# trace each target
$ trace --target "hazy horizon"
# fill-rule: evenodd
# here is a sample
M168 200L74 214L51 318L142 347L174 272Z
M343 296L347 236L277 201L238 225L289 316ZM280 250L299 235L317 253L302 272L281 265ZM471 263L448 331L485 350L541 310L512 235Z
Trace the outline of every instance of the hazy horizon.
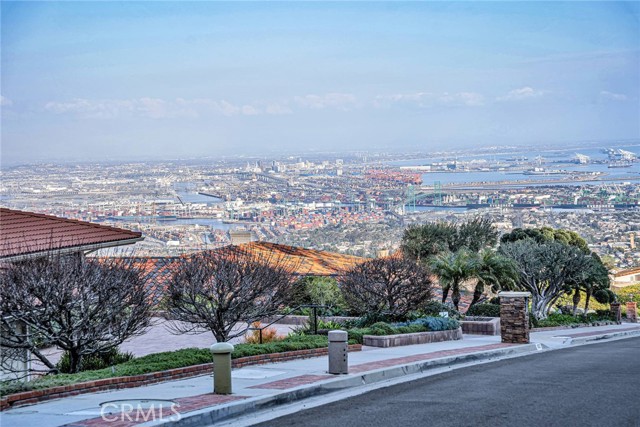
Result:
M640 5L636 2L460 2L310 2L288 3L256 2L2 2L2 164L51 160L151 159L314 151L397 150L435 151L500 145L575 144L584 141L640 140Z

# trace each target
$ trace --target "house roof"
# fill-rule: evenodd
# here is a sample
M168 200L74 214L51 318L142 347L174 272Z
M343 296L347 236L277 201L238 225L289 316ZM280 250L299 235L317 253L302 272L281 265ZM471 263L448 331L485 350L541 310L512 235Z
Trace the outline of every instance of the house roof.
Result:
M632 268L623 270L620 270L614 273L614 277L618 278L621 277L634 275L640 273L640 267L636 267Z
M74 252L92 250L107 247L131 244L143 239L142 233L92 223L35 213L4 208L0 208L0 259L4 261L13 261L52 251Z
M299 276L337 276L343 271L368 260L367 258L283 245L266 242L253 242L234 246L226 246L212 251L237 250L261 257L268 262L285 263L295 269L292 273ZM184 255L180 257L133 257L135 265L140 268L156 298L164 292L173 273L179 266L180 259L191 255Z
M275 262L284 261L295 267L295 274L300 275L323 276L336 276L353 267L369 260L368 258L331 252L284 245L268 242L264 242L256 241L236 246L239 250L266 257L265 259Z

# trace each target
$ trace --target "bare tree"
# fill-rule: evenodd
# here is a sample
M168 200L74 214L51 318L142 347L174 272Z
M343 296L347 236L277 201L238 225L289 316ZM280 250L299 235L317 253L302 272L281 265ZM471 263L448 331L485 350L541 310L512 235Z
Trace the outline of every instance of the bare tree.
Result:
M245 333L249 324L275 314L286 302L293 285L293 276L296 266L288 257L271 252L260 253L243 250L236 246L229 246L218 250L201 252L191 256L181 258L173 276L168 285L167 310L172 322L171 329L176 333L199 333L206 330L211 331L218 342L224 342Z
M429 270L413 261L403 258L391 257L374 259L358 265L345 273L340 281L345 300L352 309L361 314L387 314L391 316L405 316L409 311L417 309L432 297L432 283Z
M15 351L26 349L50 369L55 367L39 349L48 346L55 346L69 353L71 372L76 372L82 367L82 359L86 356L104 353L119 345L128 338L141 334L149 326L152 307L152 298L140 271L133 263L133 259L115 258L88 258L81 254L68 254L54 253L44 257L29 259L6 265L0 274L1 347Z

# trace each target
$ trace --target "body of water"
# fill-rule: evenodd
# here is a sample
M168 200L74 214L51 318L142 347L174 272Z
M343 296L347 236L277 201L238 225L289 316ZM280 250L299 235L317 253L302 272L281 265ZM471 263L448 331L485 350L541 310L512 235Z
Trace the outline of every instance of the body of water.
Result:
M544 160L542 166L548 170L563 170L569 172L598 172L610 182L621 182L640 177L640 163L633 163L630 167L620 168L609 168L607 164L588 164L584 165L572 164L557 165L556 162L564 161L569 162L578 153L590 156L592 161L605 161L609 158L599 147L583 150L566 150L512 153L496 155L486 154L479 156L418 159L390 162L386 164L393 166L421 166L428 165L434 162L443 162L456 160L471 160L485 159L491 162L500 161L508 161L509 159L526 157L530 163L538 156L542 156ZM439 171L423 173L422 177L424 185L432 185L438 181L442 184L460 184L467 183L534 180L541 181L551 181L565 178L570 174L530 175L517 171L510 172L504 171L475 171L467 172ZM559 183L551 185L578 185L602 183L599 179L585 181L577 181L570 183ZM640 153L640 146L636 145L618 148L635 153ZM546 185L542 183L532 185Z
M222 199L214 197L198 194L199 188L202 187L202 184L198 185L197 183L189 182L174 183L174 189L180 198L184 203L205 203L209 205L213 205L221 203Z

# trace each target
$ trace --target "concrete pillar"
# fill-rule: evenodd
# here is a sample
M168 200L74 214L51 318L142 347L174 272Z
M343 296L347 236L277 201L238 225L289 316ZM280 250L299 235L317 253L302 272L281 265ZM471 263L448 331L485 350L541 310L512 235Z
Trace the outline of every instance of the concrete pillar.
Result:
M216 343L209 348L213 355L214 373L214 394L232 394L232 384L231 371L232 367L231 360L231 354L234 349L234 345L227 343Z
M621 310L620 303L618 302L614 302L610 303L610 310L611 314L615 321L619 324L621 323Z
M637 308L637 303L635 302L627 302L626 306L627 312L627 320L632 323L638 323Z
M331 374L348 374L348 332L339 330L328 331L328 337L329 343L328 347L329 363L329 368L328 372Z
M525 344L530 342L529 329L529 315L528 304L531 293L527 292L499 292L500 302L500 315L501 337L503 343L512 343Z

